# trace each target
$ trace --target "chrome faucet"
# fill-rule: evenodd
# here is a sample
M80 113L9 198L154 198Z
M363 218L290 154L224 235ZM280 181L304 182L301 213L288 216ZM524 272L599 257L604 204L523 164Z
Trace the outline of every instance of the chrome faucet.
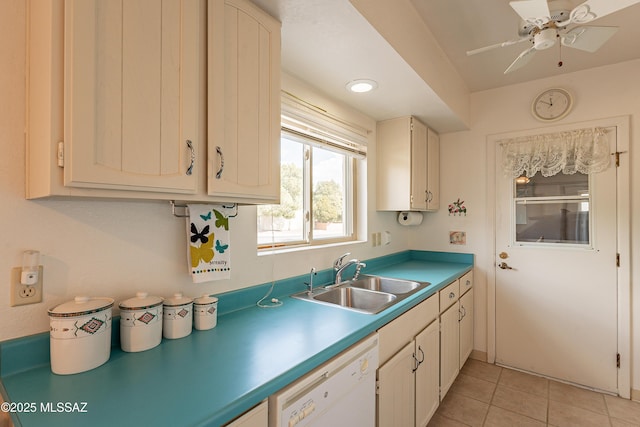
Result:
M339 267L338 267L336 271L336 275L334 284L338 284L342 282L342 274L344 270L348 267L352 265L356 265L356 271L352 279L353 280L357 279L360 272L361 268L366 267L366 264L361 262L356 259L352 259L347 262L343 264L341 263Z
M311 296L313 293L313 279L316 274L316 270L314 266L310 271L310 276L309 283L304 283L307 285L308 291L307 289L307 294Z
M334 271L336 271L341 267L343 262L346 257L350 255L350 253L346 253L342 255L335 260L333 265Z

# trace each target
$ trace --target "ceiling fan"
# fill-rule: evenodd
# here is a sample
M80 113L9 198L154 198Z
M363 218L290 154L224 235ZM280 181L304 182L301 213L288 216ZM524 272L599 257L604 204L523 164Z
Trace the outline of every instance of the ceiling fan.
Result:
M516 13L522 18L523 22L518 31L519 38L468 51L466 55L472 55L494 49L528 41L533 45L521 53L504 72L506 74L521 68L529 62L537 51L547 49L555 45L559 38L563 46L574 48L589 52L595 52L617 31L618 27L588 26L578 25L587 23L640 2L640 0L587 0L571 10L560 9L551 11L546 0L516 0L509 3ZM571 29L566 28L573 24L579 24Z

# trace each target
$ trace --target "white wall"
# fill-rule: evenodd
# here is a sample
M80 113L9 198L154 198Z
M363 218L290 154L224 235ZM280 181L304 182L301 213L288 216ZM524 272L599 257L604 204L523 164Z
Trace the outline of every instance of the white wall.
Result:
M0 283L0 341L49 330L47 309L78 294L113 297L118 301L134 295L137 290L145 290L153 294L167 296L179 291L191 296L237 289L305 273L312 267L320 269L329 268L334 258L347 250L361 260L407 249L407 231L398 225L392 213L375 213L375 124L373 120L316 95L311 96L304 85L292 79L285 79L283 87L307 97L331 111L371 129L368 166L364 171L367 177L369 194L365 216L368 227L363 234L363 239L375 231L391 230L394 239L390 245L372 248L369 243L363 243L270 256L256 256L256 207L241 207L238 217L230 221L233 248L232 261L232 279L198 285L192 284L187 269L185 220L173 217L167 202L69 201L49 200L29 201L24 199L25 171L24 129L25 125L25 2L21 0L3 0L0 6L0 56L4 70L0 75L0 181L0 237L0 277L5 278ZM22 252L27 249L39 250L44 256L44 301L38 304L18 307L9 307L9 280L11 268L21 264Z
M633 315L640 312L640 276L635 272L640 271L640 216L632 213L640 212L640 168L640 135L635 131L640 123L640 85L637 80L640 73L640 60L580 72L471 94L471 130L467 131L441 135L441 202L444 207L436 214L427 214L419 232L410 237L410 248L417 249L472 252L476 254L476 272L475 350L487 351L487 273L493 262L493 257L487 250L488 243L493 237L487 226L487 210L493 208L486 205L487 189L486 148L486 137L491 134L540 128L544 126L530 115L531 100L543 89L559 86L567 88L574 95L575 105L572 113L558 123L571 123L624 115L631 115L630 167L631 171L632 249L632 365L632 389L640 390L640 316ZM459 197L464 200L468 211L467 217L450 217L445 206ZM463 230L467 232L467 245L459 247L448 245L448 230Z

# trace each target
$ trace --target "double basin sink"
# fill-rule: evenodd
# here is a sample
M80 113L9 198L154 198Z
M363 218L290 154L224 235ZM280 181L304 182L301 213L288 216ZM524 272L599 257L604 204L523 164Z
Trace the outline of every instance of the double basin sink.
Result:
M338 284L316 289L312 293L304 292L292 295L292 297L304 300L370 314L375 314L399 302L429 285L429 282L421 282L370 275L360 275L358 279L345 281Z

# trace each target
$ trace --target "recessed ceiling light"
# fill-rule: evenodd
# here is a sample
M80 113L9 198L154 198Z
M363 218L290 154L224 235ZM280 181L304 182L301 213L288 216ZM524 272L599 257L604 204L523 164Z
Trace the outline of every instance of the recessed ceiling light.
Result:
M346 87L349 91L357 93L363 93L371 91L377 88L378 85L376 81L368 79L357 79L347 83Z

